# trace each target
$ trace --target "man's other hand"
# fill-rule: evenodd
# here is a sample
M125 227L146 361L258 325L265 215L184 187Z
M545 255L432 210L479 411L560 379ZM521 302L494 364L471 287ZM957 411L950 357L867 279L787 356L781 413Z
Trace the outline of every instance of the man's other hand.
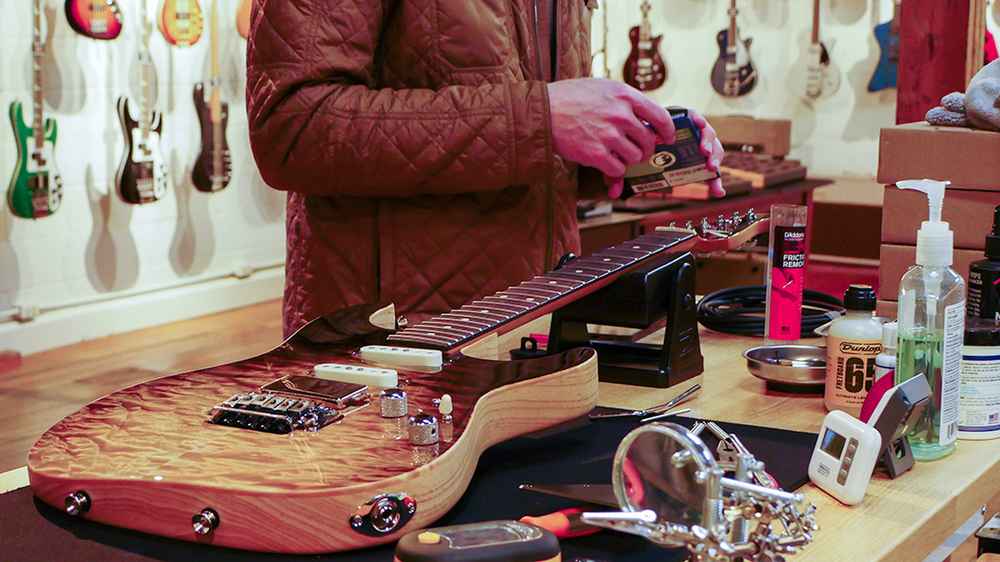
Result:
M621 195L626 166L645 160L652 156L658 140L668 144L675 141L675 130L672 119L666 110L631 86L607 79L582 78L555 82L548 85L552 124L552 133L555 153L567 160L598 169L603 173L609 188L608 196L615 199Z
M700 146L702 154L706 156L708 168L718 173L720 170L722 159L724 155L724 150L721 142L718 138L715 129L699 113L689 109L688 114L693 124L698 127L701 133L701 144ZM725 196L725 191L722 185L721 178L716 178L709 183L709 187L710 197L717 198Z

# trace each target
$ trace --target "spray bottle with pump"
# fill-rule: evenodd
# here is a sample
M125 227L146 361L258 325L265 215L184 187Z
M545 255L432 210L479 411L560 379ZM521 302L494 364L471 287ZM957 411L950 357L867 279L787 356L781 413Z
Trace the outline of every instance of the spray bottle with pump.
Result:
M953 234L947 222L941 222L941 211L947 182L925 179L896 182L899 188L917 190L926 194L929 202L929 220L923 221L917 235L916 262L901 278L898 302L898 334L899 342L896 378L897 384L918 375L926 377L932 390L931 402L922 418L911 427L908 434L915 459L923 461L939 459L952 453L955 448L959 409L960 369L965 313L965 284L961 276L951 268L953 256Z

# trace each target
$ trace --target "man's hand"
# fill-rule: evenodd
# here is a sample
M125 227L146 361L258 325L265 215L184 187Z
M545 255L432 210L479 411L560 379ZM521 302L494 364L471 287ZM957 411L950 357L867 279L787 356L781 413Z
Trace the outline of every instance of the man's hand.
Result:
M723 147L717 136L715 130L702 116L693 110L688 109L688 114L693 124L698 127L701 133L701 151L708 159L708 168L719 173L724 151ZM710 197L718 198L725 196L725 191L722 185L721 177L709 182Z
M657 142L672 144L675 140L675 130L672 119L666 110L637 90L625 84L605 79L584 78L554 82L548 85L552 118L554 151L565 159L586 166L598 169L604 174L610 198L620 198L623 188L623 178L626 166L648 159L653 154ZM708 159L709 168L718 172L723 154L722 147L713 128L697 112L689 111L692 122L702 131L701 151ZM710 183L711 197L722 197L725 193L719 179Z
M605 79L583 78L553 82L548 85L552 123L552 133L555 152L567 160L600 170L604 175L609 188L609 197L616 198L621 195L626 166L648 159L653 154L658 139L669 144L675 141L675 129L669 113L637 90L625 84Z

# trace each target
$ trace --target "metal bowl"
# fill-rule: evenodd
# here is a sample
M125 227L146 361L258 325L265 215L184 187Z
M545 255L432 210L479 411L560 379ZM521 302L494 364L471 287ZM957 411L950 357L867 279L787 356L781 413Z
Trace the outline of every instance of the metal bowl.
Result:
M747 365L751 374L769 383L784 386L803 388L824 387L826 378L826 348L812 345L766 345L747 349L743 354L747 361Z

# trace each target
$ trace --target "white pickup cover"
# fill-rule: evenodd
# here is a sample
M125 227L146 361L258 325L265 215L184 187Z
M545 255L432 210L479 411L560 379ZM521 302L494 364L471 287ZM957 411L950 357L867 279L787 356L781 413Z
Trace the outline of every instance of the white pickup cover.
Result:
M437 369L441 368L443 360L441 351L425 349L393 346L375 345L371 345L360 348L361 358L367 361L403 367L419 367Z
M387 388L396 387L399 381L396 370L355 365L328 363L314 365L314 375L319 378L342 382L366 385L370 387L376 387Z

